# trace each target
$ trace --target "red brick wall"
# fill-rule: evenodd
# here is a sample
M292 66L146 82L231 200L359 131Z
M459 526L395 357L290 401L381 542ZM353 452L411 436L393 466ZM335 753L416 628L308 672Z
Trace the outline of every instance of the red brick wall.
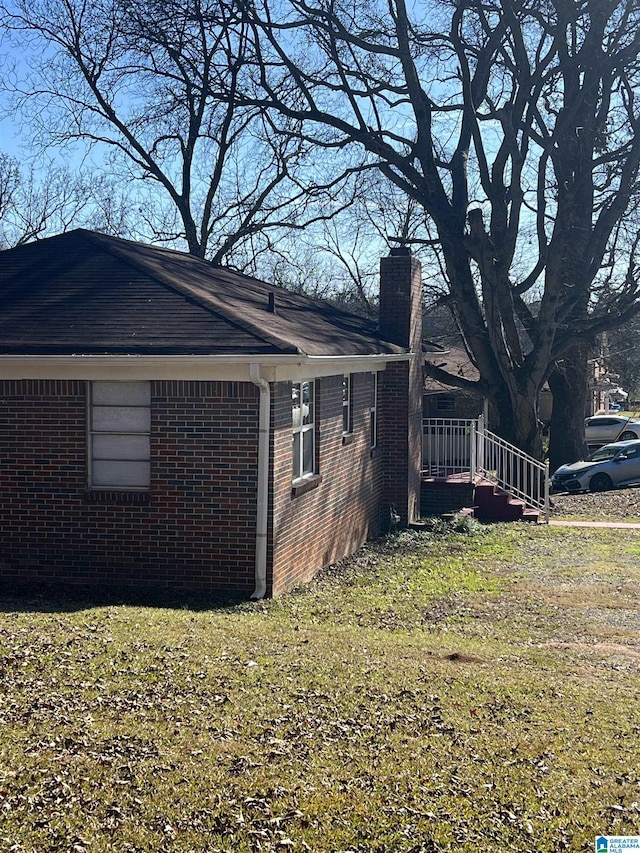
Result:
M151 490L147 493L87 491L86 383L78 381L0 381L0 510L3 516L0 537L0 581L166 587L200 589L230 589L249 593L254 589L255 521L257 470L258 391L251 383L203 382L151 382ZM378 407L378 448L370 450L370 408L372 400L373 373L353 374L353 438L345 444L342 434L342 375L316 380L316 405L318 486L303 494L292 494L291 385L285 382L272 386L272 416L270 518L268 558L270 593L277 594L312 577L320 568L356 550L363 543L388 528L388 499L383 496L387 428L383 411ZM379 373L380 389L394 377Z
M183 588L253 590L254 576L258 393L251 383L205 382L152 382L151 483L150 494L87 492L86 383L78 381L0 381L0 509L2 514L0 580L56 583L161 586Z
M420 515L420 479L422 448L422 395L424 372L422 356L422 287L421 264L405 249L392 250L391 256L381 259L380 272L380 327L382 336L410 349L416 355L409 361L390 363L384 373L380 396L380 409L386 425L383 448L387 462L385 472L385 501L400 515L400 524L404 526Z
M270 554L273 560L272 593L277 594L298 583L307 581L321 568L351 553L368 539L378 535L384 523L381 512L383 461L380 446L372 453L370 447L370 409L373 385L373 374L353 374L352 392L353 406L353 441L345 444L342 437L342 375L316 380L316 448L317 470L321 480L317 488L296 496L292 495L292 434L291 387L289 383L279 383L274 386L272 408L273 444L271 456L274 467L270 505L273 509L270 537Z
M457 511L465 507L473 507L475 502L474 493L474 484L465 482L448 482L440 480L429 479L422 482L421 487L421 516L426 517L433 516L452 511Z

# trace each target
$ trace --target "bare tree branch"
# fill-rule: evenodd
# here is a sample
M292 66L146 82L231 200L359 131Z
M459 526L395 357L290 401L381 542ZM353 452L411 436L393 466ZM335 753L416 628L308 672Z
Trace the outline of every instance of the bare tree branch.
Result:
M636 257L637 243L616 241L616 225L628 216L638 192L640 141L637 93L640 82L640 4L635 0L446 0L408 6L404 0L377 0L357 7L343 0L321 3L298 0L248 0L243 7L254 28L256 70L252 85L239 92L242 105L273 111L295 122L301 139L334 150L362 149L376 163L382 174L424 212L424 221L433 231L464 343L472 354L504 435L535 454L541 450L537 404L539 392L560 354L567 351L571 337L588 342L602 329L637 310L637 291L625 275L625 256ZM616 274L604 279L601 270L614 242L622 253L615 259ZM435 10L449 21L448 29L428 25ZM581 430L581 411L571 429Z
M112 175L118 173L123 183L128 179L127 196L140 199L140 225L146 225L152 240L182 239L192 254L232 264L247 253L240 246L267 230L298 228L321 217L340 197L352 174L350 165L326 170L326 180L321 177L321 159L296 133L295 122L238 102L238 89L250 83L254 56L253 29L239 5L231 0L188 0L178 3L153 0L22 0L0 6L1 23L15 40L38 44L46 58L14 92L17 104L31 122L40 145L84 145L112 155Z

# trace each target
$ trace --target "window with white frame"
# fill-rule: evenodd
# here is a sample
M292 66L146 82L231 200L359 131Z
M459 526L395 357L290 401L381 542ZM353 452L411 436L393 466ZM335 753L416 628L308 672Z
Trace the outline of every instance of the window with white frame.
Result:
M352 376L348 374L343 375L342 392L342 401L343 427L342 429L343 435L349 435L352 431Z
M377 430L378 430L377 417L378 387L378 376L377 372L372 373L373 379L373 383L370 413L370 445L371 449L376 448L378 439Z
M293 440L293 481L315 474L315 418L314 381L303 381L292 384L292 418Z
M96 381L90 384L89 419L89 485L93 488L138 489L148 489L150 485L150 382Z

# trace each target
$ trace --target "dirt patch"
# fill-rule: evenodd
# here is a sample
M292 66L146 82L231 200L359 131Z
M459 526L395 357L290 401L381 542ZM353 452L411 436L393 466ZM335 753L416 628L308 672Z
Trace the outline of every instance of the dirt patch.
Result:
M483 658L456 651L445 656L445 660L463 663L486 663L486 660Z

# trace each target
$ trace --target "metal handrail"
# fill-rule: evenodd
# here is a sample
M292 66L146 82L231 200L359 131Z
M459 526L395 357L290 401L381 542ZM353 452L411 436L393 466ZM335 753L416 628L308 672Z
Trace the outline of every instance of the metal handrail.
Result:
M549 519L549 465L533 458L505 440L486 429L482 414L478 419L459 419L431 418L423 420L423 476L441 478L457 475L472 482L481 477L493 483L543 514L546 523Z
M526 505L538 510L543 514L546 523L549 519L549 461L541 462L485 428L484 418L480 415L476 429L477 453L477 474L523 501Z

